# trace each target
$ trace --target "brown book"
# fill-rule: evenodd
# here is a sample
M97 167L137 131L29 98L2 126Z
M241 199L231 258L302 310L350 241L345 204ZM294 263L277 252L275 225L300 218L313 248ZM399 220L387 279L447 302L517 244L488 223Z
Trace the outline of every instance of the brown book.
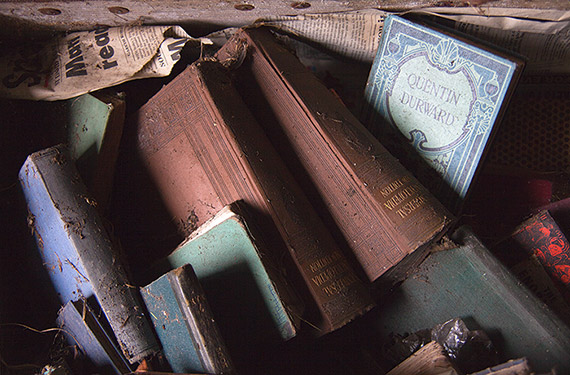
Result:
M454 367L447 355L443 347L435 341L431 341L386 374L387 375L459 375L460 373Z
M139 110L135 118L137 129L137 147L149 174L161 193L164 204L184 232L189 233L210 218L226 205L241 199L257 216L257 224L278 259L282 258L288 250L304 281L304 286L317 306L321 322L314 322L324 334L340 327L371 308L373 303L366 287L357 276L293 178L232 85L225 69L217 62L203 61L191 65L160 91Z
M375 280L399 263L398 271L404 271L424 255L426 246L441 235L452 221L452 216L364 127L331 92L265 29L246 29L238 32L217 54L218 60L235 70L236 86L273 143L313 202L321 216L337 236L336 240L346 245L355 256L370 280ZM397 272L383 278L401 277ZM400 262L410 253L415 254Z

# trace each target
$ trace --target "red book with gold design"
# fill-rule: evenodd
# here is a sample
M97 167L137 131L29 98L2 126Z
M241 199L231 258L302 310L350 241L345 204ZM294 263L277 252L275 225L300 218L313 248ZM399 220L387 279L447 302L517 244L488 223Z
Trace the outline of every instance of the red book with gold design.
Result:
M536 256L551 275L556 280L568 287L570 286L570 244L548 211L543 211L527 220L518 227L513 236L513 240L528 252Z
M519 225L508 239L496 246L497 255L512 269L517 269L531 258L537 259L566 300L570 302L570 244L557 223L548 211L541 211ZM557 302L555 297L553 301L542 299L554 308L553 304ZM534 278L539 277L533 270Z

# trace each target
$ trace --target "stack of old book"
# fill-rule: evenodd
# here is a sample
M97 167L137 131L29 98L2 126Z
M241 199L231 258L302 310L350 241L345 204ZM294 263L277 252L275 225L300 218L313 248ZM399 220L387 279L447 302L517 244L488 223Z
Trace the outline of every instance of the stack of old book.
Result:
M430 244L441 237L452 222L452 216L359 122L268 30L252 29L239 31L219 52L215 61L199 61L189 66L145 104L126 124L134 134L139 162L178 231L186 238L155 270L180 267L188 263L195 269L237 367L245 368L267 343L291 339L299 333L320 336L339 329L374 307L369 282L380 280L390 285L402 279L410 267L423 259ZM160 320L154 324L159 332L165 324Z
M522 287L467 227L452 230L521 69L520 61L453 35L397 17L388 17L368 86L367 129L268 29L256 28L240 29L213 57L192 63L127 119L121 160L111 210L115 233L108 234L88 191L80 181L67 150L60 146L31 155L20 174L38 247L65 305L58 320L72 343L80 345L97 368L125 374L144 358L152 358L157 369L183 373L323 372L342 365L347 336L365 338L425 328L455 317L469 318L488 331L502 330L503 360L526 357L479 373L531 373L527 360L542 371L555 365L569 370L570 331L563 322ZM389 374L459 374L439 343L432 342L394 369ZM111 236L117 235L126 247L123 259ZM382 366L363 366L361 373L381 372ZM381 140L400 156L406 167L381 144Z

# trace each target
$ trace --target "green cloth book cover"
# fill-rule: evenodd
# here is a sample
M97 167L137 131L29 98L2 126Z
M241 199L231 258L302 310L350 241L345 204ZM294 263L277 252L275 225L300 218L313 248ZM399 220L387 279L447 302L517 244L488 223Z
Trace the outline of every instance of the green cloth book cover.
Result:
M522 62L517 58L512 58L473 42L391 14L385 22L379 48L369 76L365 91L367 106L364 116L364 124L387 146L394 138L405 139L415 152L406 157L419 160L409 166L419 179L453 212L457 213L461 207L494 131L522 68ZM404 146L404 150L410 150L410 146Z
M274 343L293 338L297 333L304 307L301 301L288 283L277 264L270 254L269 249L261 238L261 234L250 218L252 213L244 208L240 200L225 207L193 233L171 253L159 267L173 269L190 263L203 289L222 334L226 340L230 352L234 350L236 361L255 353L254 347L260 348L270 343Z
M191 265L187 264L163 275L156 280L141 289L141 294L151 317L154 327L163 349L164 356L173 372L182 373L228 374L235 372L227 349L200 283Z

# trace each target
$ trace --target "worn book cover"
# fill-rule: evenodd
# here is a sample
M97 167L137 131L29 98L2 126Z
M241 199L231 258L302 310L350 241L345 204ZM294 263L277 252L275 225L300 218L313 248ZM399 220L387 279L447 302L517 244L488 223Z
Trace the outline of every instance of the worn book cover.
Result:
M115 166L119 151L119 147L124 125L126 107L124 94L102 91L94 94L86 94L65 102L67 117L65 125L67 132L67 142L72 156L76 161L76 165L86 184L90 193L97 202L101 210L106 208L112 190Z
M153 324L162 345L164 355L173 372L178 373L192 373L225 374L234 372L231 360L222 337L213 316L206 296L190 263L171 271L141 289L141 294L152 319Z
M137 290L131 287L125 270L88 192L86 187L82 181L67 148L60 145L31 154L26 160L20 171L19 178L28 208L28 223L36 239L39 253L62 303L95 296L104 312L126 358L132 363L156 352L158 347L151 325L143 311Z
M131 366L125 358L116 344L113 336L107 333L104 327L106 322L102 322L103 316L99 316L93 311L85 300L79 300L77 301L70 301L62 307L58 314L57 322L59 328L61 328L69 344L76 347L79 353L78 357L86 361L87 366L95 366L89 370L101 373L107 373L126 374L132 372Z
M239 339L252 341L250 335L258 337L262 342L277 338L288 340L295 336L300 326L300 320L303 313L303 305L284 277L278 266L272 257L271 250L264 242L262 234L257 230L250 214L237 202L224 207L221 211L195 231L168 256L163 267L176 268L187 264L191 264L215 310L226 324L233 321L232 330ZM254 334L252 329L239 329L240 316L255 322L258 332ZM228 284L233 289L227 289Z
M384 300L383 308L372 325L381 337L387 337L391 333L403 334L432 327L445 320L457 317L486 332L492 342L497 343L504 360L526 356L536 372L548 371L556 365L561 373L568 373L570 369L570 329L567 324L556 316L552 310L536 297L493 255L467 227L460 227L450 238L459 246L453 249L434 252L396 289L391 297Z
M496 248L499 254L515 252L529 256L533 256L539 261L550 276L561 289L563 294L567 299L570 295L570 243L548 211L541 211L520 224L511 235L508 239L500 243Z
M305 300L317 309L313 317L307 319L323 334L339 328L370 309L373 305L366 286L358 277L305 196L232 85L224 68L216 62L202 61L191 65L147 102L132 119L131 126L136 127L137 149L143 165L160 195L160 199L182 233L189 234L227 205L240 199L255 214L254 219L280 267L288 269L288 275L305 296Z
M338 99L288 50L275 39L268 29L241 29L217 54L219 61L233 69L236 86L272 142L316 207L339 243L353 256L372 282L399 264L405 269L403 260L409 261L422 256L427 245L446 230L452 219L451 215L364 127Z
M459 211L485 154L520 74L523 64L518 58L511 57L470 40L390 14L385 21L380 43L365 90L366 109L362 120L372 132L386 144L393 142L406 143L401 150L403 158L407 153L408 163L423 183L433 189L435 195L455 214Z

